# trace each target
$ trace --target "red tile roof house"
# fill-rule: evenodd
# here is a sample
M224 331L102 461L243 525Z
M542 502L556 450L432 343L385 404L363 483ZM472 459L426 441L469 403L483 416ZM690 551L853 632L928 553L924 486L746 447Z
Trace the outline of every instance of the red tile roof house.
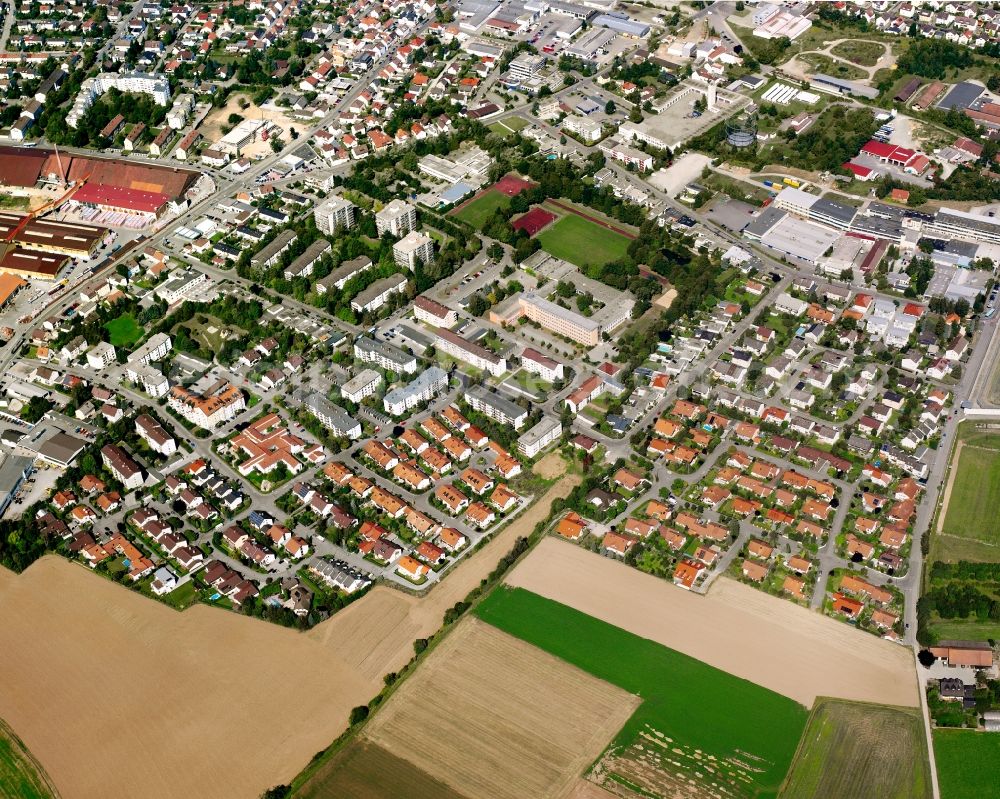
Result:
M611 554L620 557L624 557L633 546L639 541L638 537L625 533L617 533L610 530L604 537L602 544L602 551L606 554Z

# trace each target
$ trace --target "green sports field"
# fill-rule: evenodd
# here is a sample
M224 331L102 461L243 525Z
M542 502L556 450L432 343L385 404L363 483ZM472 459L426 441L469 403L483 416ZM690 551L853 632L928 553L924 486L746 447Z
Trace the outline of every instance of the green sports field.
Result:
M40 767L21 742L5 723L0 720L0 797L17 797L17 799L55 799L58 795Z
M934 729L933 741L941 799L966 799L970 797L996 797L1000 781L1000 735L972 730L952 729Z
M575 214L562 212L563 216L538 234L537 238L542 248L552 255L581 267L604 265L625 256L630 242L626 237Z
M108 332L110 343L116 347L129 347L143 336L143 331L131 314L124 314L106 323L105 327Z
M523 589L502 588L494 592L475 610L481 619L592 674L636 694L644 700L593 770L591 779L611 781L642 796L666 798L697 784L702 792L686 794L752 798L775 797L791 763L808 715L805 708L792 700L665 647Z
M964 425L959 434L961 445L956 463L951 464L955 474L940 530L941 534L931 554L936 559L951 561L959 559L993 561L1000 559L1000 515L995 511L1000 505L1000 435L983 433Z
M470 201L460 209L453 212L454 216L478 229L482 228L488 218L498 209L505 209L509 207L511 198L499 191L493 190L488 190L480 196Z
M817 701L805 730L796 756L781 793L781 799L823 799L828 796L843 799L928 799L931 795L931 780L925 733L919 709L892 707L824 698Z

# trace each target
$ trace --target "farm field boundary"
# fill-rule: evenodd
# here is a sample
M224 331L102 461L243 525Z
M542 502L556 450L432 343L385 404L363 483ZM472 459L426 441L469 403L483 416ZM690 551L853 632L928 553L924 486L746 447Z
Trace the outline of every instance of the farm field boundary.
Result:
M591 772L591 780L610 788L629 787L636 796L672 796L685 785L700 786L698 795L734 797L774 796L787 772L807 718L807 710L797 702L554 601L520 588L498 588L475 609L479 618L643 699L641 705L616 735L614 741Z
M506 583L541 595L791 698L810 708L819 696L915 707L919 700L911 651L726 578L718 579L706 597L689 593L656 576L645 574L615 560L599 556L573 544L546 537L507 577ZM639 611L645 608L656 608L656 613Z

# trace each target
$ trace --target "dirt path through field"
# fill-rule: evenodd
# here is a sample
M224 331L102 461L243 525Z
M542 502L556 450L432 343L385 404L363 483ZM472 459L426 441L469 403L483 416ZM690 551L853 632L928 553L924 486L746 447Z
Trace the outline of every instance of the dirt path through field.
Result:
M721 577L706 597L695 595L609 558L602 557L569 543L548 538L514 569L506 582L568 605L641 636L660 643L810 706L818 695L914 707L918 701L911 651L734 581Z
M308 634L312 638L336 649L346 661L368 679L379 680L385 674L399 669L413 656L413 640L427 637L440 628L445 611L461 600L493 570L500 558L509 551L518 537L528 535L537 523L547 517L554 498L565 497L580 481L579 475L566 475L550 488L537 503L519 516L484 547L455 568L441 584L433 588L426 597L417 598L383 586L377 586L364 598L317 627Z

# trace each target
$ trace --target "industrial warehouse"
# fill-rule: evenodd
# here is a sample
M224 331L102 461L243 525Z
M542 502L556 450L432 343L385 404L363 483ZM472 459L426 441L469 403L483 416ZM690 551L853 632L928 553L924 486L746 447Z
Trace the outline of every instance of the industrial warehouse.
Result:
M25 277L54 279L70 258L87 259L114 235L108 228L144 228L156 222L166 209L179 210L185 202L184 196L199 176L196 171L69 154L46 150L2 146L0 150L0 190L7 188L28 199L29 213L0 212L0 236L6 245L0 258L0 270Z

